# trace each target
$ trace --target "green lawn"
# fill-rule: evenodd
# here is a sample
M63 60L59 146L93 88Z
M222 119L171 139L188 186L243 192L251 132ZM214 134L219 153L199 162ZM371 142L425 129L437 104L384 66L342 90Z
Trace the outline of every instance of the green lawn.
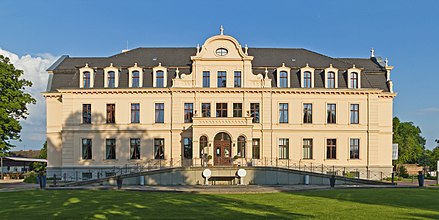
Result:
M415 189L402 188L398 189L346 189L326 190L286 193L248 194L198 194L119 191L55 191L51 190L43 191L0 192L0 219L84 219L136 219L151 218L174 219L229 219L306 218L329 219L419 219L439 219L439 189Z

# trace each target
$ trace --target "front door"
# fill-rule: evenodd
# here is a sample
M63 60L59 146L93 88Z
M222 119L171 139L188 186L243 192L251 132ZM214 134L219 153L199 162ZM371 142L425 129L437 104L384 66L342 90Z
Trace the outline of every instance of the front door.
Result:
M228 140L215 140L214 143L214 165L225 166L230 165L231 163L231 150L230 141Z

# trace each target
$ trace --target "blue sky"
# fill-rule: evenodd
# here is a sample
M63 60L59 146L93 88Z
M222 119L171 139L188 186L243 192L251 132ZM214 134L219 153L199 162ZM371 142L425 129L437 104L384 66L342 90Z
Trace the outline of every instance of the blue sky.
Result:
M193 46L218 33L220 24L224 24L225 34L234 36L242 45L247 44L251 47L293 47L305 48L334 57L368 57L373 46L377 56L388 57L391 65L395 66L392 75L395 90L398 94L394 102L394 115L399 117L402 121L412 121L421 128L427 140L427 148L435 147L434 139L439 138L439 106L437 86L439 82L439 67L437 67L439 46L439 1L326 1L210 1L114 1L88 1L0 1L0 18L2 25L0 36L0 48L21 58L25 55L30 55L34 59L46 59L51 61L56 57L65 54L72 56L108 56L119 52L126 47L127 39L130 48L154 46ZM26 144L27 149L39 149L43 141L44 129L31 130L39 125L26 124L22 142L17 144L21 150Z

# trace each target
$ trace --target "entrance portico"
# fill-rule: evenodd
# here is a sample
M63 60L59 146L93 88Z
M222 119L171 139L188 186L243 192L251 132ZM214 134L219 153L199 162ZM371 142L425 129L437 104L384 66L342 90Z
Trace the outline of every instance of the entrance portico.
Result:
M219 118L197 117L193 117L193 125L192 129L193 133L193 144L194 156L203 158L203 153L205 158L210 156L211 160L206 163L215 166L229 166L233 165L233 159L235 156L250 160L251 156L251 141L253 137L252 131L253 127L252 121L252 117L235 117ZM199 154L195 152L200 152Z

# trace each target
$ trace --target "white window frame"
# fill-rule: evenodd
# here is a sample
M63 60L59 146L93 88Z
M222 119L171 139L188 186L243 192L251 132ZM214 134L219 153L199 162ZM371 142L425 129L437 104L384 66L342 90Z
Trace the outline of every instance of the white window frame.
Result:
M304 73L306 72L310 72L311 74L311 88L314 88L314 73L315 69L311 67L310 68L308 64L306 64L306 66L301 68L300 70L301 72L301 88L305 88L304 85Z
M113 66L113 63L110 63L110 66L105 68L104 69L104 88L108 88L108 74L110 71L114 71L115 73L115 84L114 88L118 88L119 78L119 69Z
M79 86L80 88L84 88L83 81L83 73L86 72L90 72L90 88L93 88L94 82L94 69L90 68L87 63L86 65L85 63L85 66L79 69L80 75L80 79Z
M159 63L159 65L153 68L153 87L157 87L156 82L156 75L157 71L163 71L164 75L163 77L164 77L163 87L166 88L167 86L167 68L161 65L161 63Z
M129 87L132 88L132 84L133 80L132 78L132 74L134 71L138 71L139 73L139 88L143 87L143 68L139 67L138 66L136 62L133 67L129 67L128 69L129 77ZM135 88L137 88L136 86Z
M283 71L287 72L287 88L290 88L291 87L290 82L290 75L291 69L290 67L286 67L284 62L283 64L282 62L282 66L277 68L276 67L277 83L277 87L280 88L281 88L280 85L280 72Z
M338 69L333 67L331 63L330 66L331 67L326 68L325 71L325 88L329 88L328 81L328 73L330 72L334 72L334 78L335 76L334 84L335 82L334 87L335 89L338 88Z

